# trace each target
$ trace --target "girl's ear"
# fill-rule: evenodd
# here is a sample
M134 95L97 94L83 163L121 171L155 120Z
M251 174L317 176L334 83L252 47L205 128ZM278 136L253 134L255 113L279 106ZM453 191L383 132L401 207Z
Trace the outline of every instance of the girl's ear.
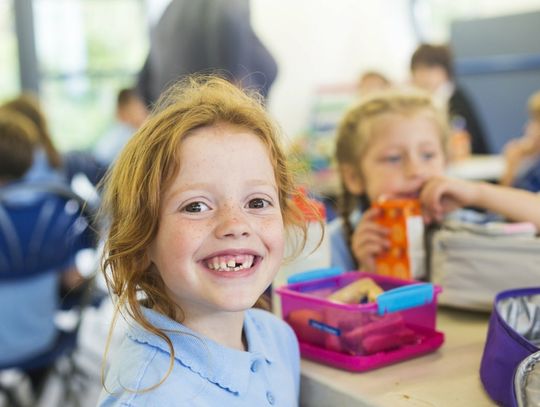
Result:
M354 195L362 195L364 192L364 184L361 176L358 170L355 166L348 164L343 164L339 167L343 182L345 186L350 193Z

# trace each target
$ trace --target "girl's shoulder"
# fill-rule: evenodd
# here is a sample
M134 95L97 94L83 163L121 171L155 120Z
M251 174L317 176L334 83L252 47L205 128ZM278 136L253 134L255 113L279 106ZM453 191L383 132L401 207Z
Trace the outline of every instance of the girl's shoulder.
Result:
M341 217L337 217L329 223L327 227L328 233L332 236L342 234L344 227L344 219ZM360 220L362 216L362 213L360 209L356 209L350 214L349 219L352 225L356 225Z
M277 362L276 366L280 366L286 370L293 372L294 377L299 369L299 360L300 360L298 340L292 328L284 321L270 312L258 309L251 309L246 312L244 327L244 331L248 340L249 354L258 354L263 355L269 361Z
M280 318L274 314L268 311L262 309L256 308L252 308L246 311L246 323L251 322L255 327L261 331L271 330L272 331L276 329L284 330L288 330L290 327Z
M291 327L283 320L270 312L260 309L252 308L246 312L246 317L245 326L247 330L256 330L258 334L264 341L271 342L284 342L288 343L292 342L296 342L296 337Z
M178 402L182 405L199 405L197 404L182 404L186 400L199 397L199 401L204 399L205 390L208 385L204 372L199 369L198 360L185 359L180 355L173 356L158 338L147 340L150 336L146 337L128 330L123 339L111 353L109 367L105 375L105 387L101 393L99 406L167 406L172 405L171 400Z

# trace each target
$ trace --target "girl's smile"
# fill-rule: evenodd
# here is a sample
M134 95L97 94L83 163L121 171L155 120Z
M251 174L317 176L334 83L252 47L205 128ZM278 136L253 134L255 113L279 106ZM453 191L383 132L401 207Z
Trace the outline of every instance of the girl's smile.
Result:
M206 266L212 270L222 272L222 271L229 272L236 272L242 270L247 270L251 269L254 265L257 256L248 252L244 252L240 250L238 254L231 253L227 253L217 255L213 255L211 259L205 260Z

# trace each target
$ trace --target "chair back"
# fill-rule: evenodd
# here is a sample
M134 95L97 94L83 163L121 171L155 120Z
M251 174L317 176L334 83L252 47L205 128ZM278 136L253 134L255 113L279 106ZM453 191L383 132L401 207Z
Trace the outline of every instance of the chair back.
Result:
M93 238L90 223L93 215L83 200L66 186L59 184L43 184L21 183L0 189L0 279L4 280L25 278L51 270L58 270L73 260L75 253L83 248L93 246Z
M27 359L46 351L53 346L58 335L58 330L54 322L54 317L59 305L59 287L60 273L73 264L76 253L81 249L93 246L92 214L83 201L67 187L60 184L45 184L19 183L0 189L0 326L0 367Z

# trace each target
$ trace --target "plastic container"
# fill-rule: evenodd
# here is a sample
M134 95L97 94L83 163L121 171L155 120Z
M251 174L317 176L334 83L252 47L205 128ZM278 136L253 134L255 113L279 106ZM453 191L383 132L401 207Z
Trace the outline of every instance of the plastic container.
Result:
M301 210L305 218L309 221L307 235L307 240L303 251L293 260L283 265L278 272L272 284L272 310L278 315L280 315L281 298L275 294L275 288L285 285L293 275L311 270L324 269L330 267L331 257L330 246L327 233L322 234L321 219L325 225L326 213L324 204L318 200L310 199L312 206L305 206L296 200L295 203ZM292 247L288 247L285 254L286 257L292 253Z
M306 358L332 366L351 371L362 371L369 370L431 352L440 347L444 341L443 333L436 331L437 296L441 289L431 284L361 272L348 272L336 276L287 285L276 290L281 299L283 319L291 325L299 340L301 355ZM377 297L376 302L364 304L346 304L329 301L326 297L336 290L364 277L369 277L386 291Z

